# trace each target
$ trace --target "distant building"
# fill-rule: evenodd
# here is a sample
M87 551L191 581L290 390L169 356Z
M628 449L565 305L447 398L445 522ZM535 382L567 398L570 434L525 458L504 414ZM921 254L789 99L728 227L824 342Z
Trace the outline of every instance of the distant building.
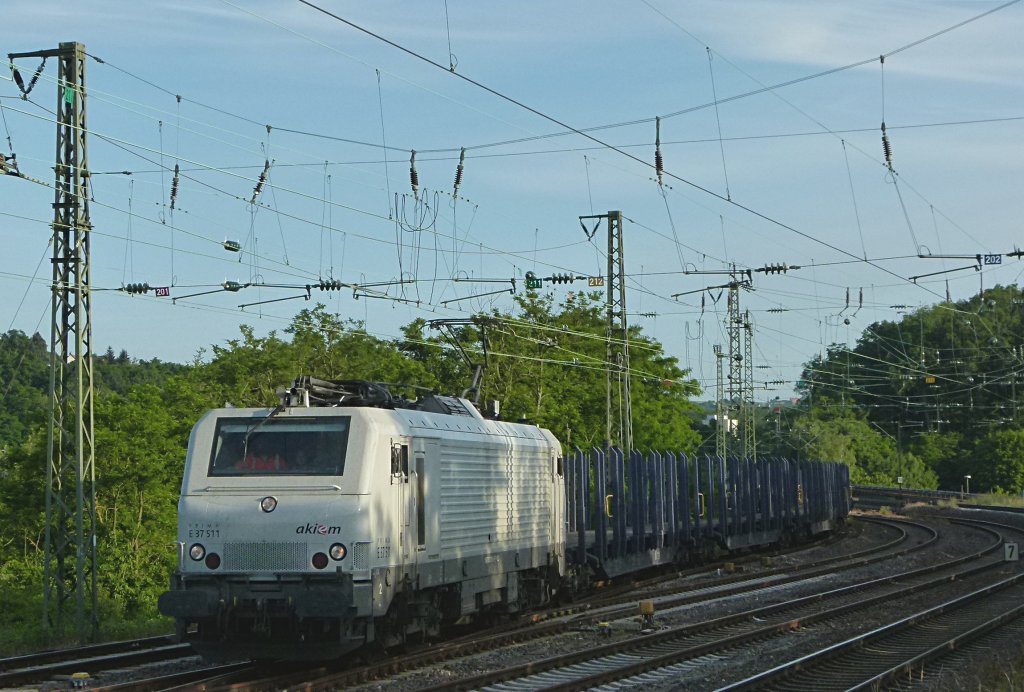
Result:
M729 433L734 434L738 433L738 419L733 418L729 418L725 416L720 417L713 414L704 416L702 421L704 425L710 426L715 423L716 427L722 425L727 425L727 429Z

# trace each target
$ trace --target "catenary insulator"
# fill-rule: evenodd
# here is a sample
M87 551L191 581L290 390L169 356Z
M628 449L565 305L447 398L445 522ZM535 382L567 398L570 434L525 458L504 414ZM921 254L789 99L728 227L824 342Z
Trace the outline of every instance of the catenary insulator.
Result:
M881 126L883 149L886 162L890 169L892 168L892 147L886 132L886 127L884 121L883 121Z
M174 170L174 176L172 181L170 199L171 202L170 209L174 210L175 208L179 185L180 175L180 167L177 163Z
M656 140L655 163L659 186L663 183L663 176L664 170L662 153L660 147L660 117L656 117Z
M465 149L463 146L460 153L460 157L455 176L453 196L457 197L459 188L461 184L464 169Z
M410 165L410 176L411 188L414 195L418 197L419 184L418 179L418 174L415 165L415 150L411 150Z
M12 76L16 84L24 97L27 97L36 84L46 64L46 58L44 57L30 80L29 84L26 86L20 73L15 66L11 63Z
M252 196L249 203L255 203L257 197L261 194L263 187L266 182L271 164L270 160L265 160L265 166L259 177Z

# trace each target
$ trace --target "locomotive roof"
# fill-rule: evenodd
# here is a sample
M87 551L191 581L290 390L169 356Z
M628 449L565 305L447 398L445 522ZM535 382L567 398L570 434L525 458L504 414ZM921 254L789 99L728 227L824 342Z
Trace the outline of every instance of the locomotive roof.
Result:
M457 416L479 418L480 414L468 401L456 397L441 395L431 390L413 385L384 383L365 380L323 380L301 375L287 388L279 389L277 393L281 401L280 408L358 406L391 409L403 409ZM426 394L410 399L394 394L392 388L424 390Z

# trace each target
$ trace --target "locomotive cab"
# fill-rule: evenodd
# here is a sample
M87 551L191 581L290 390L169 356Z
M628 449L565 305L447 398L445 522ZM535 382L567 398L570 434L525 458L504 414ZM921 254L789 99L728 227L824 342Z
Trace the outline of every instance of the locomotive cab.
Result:
M348 622L355 618L354 577L367 568L370 527L366 465L348 462L351 447L372 458L375 454L372 421L363 421L353 433L352 415L342 409L285 409L275 413L267 410L221 409L209 412L193 429L179 504L179 566L172 579L172 590L159 598L160 611L177 619L181 633L203 654L252 658L275 658L280 639L297 642L312 658L330 657L348 646Z

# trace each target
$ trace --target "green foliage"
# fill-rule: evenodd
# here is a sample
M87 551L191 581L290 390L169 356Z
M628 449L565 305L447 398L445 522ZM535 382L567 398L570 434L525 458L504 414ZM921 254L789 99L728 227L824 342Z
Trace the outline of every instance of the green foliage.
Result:
M97 541L103 548L98 555L99 590L110 600L105 621L155 616L155 596L166 587L167 575L173 567L175 555L176 508L187 435L194 409L178 384L173 382L165 389L149 385L138 385L126 396L110 395L98 400L95 409L96 445L96 464L103 477L97 493Z
M42 583L43 567L40 553L33 551L21 553L18 559L6 559L0 563L0 608L4 614L4 626L0 628L0 654L7 654L43 648L46 644L41 626L42 614Z
M907 471L904 475L916 485L919 474L916 463L936 477L943 488L958 490L966 473L989 486L1019 491L1023 482L1015 433L1024 432L1024 409L1018 408L1017 397L1024 394L1024 294L1017 286L998 286L959 303L943 303L920 309L897 320L869 324L852 349L836 344L806 364L798 387L805 410L823 418L824 412L853 411L900 442Z
M351 320L343 322L328 313L322 304L310 309L301 310L285 331L293 337L288 342L272 332L265 337L257 337L253 329L245 324L241 328L241 339L229 340L226 346L213 346L213 361L196 369L202 376L194 380L204 397L221 407L226 403L237 406L271 406L277 402L276 391L300 375L309 374L322 379L361 379L432 386L437 382L423 362L406 356L400 345L374 337L366 332L361 323Z
M11 331L0 336L0 459L5 451L23 441L28 435L31 428L44 420L48 409L49 373L49 356L46 342L38 333L30 338L19 331Z
M0 470L0 526L4 527L0 535L0 564L7 556L19 556L23 558L42 550L44 541L46 445L46 427L40 423L21 444L8 450Z
M50 357L46 341L37 333L30 338L18 330L13 330L0 336L0 458L5 449L13 448L25 440L33 428L44 423L49 409ZM110 391L124 394L134 385L143 383L160 384L184 366L164 363L156 359L149 361L132 360L124 350L117 357L109 347L106 353L93 359L94 388L99 393Z
M1015 508L1019 509L1024 508L1024 497L999 493L990 493L975 495L972 494L971 503L975 504Z
M607 437L606 412L606 320L603 306L594 295L579 294L555 306L553 295L531 292L516 298L519 311L515 314L494 312L485 330L488 344L488 367L484 374L480 401L499 400L506 420L529 420L549 429L566 445L601 446ZM641 449L669 449L693 452L700 439L689 423L698 411L688 399L699 391L696 383L678 365L676 359L666 356L661 345L633 328L630 334L631 397L634 421L644 421L634 426L634 447ZM444 391L458 392L472 381L472 373L466 364L455 361L452 352L433 360L433 370ZM458 332L460 345L478 361L482 361L480 329L469 325ZM422 325L412 325L416 337L422 343ZM442 344L440 337L429 337L428 343Z
M1008 429L991 431L977 441L974 458L985 462L977 464L976 472L971 474L975 480L975 486L979 491L984 489L993 492L1007 492L1019 496L1024 490L1024 429Z
M299 312L282 335L258 336L252 327L242 326L239 338L212 347L208 363L200 355L189 366L137 361L112 349L94 359L96 386L94 398L98 587L102 635L130 636L170 628L154 607L176 558L176 508L190 428L206 409L224 406L271 406L277 402L276 390L302 373L328 379L359 379L412 384L458 395L470 384L473 372L458 353L421 319L408 324L397 342L368 335L360 322L343 321L320 305ZM552 297L532 293L519 301L516 313L493 313L494 324L487 329L489 362L480 400L500 399L505 420L525 418L552 429L566 444L601 445L605 437L605 314L598 298L583 295L556 306ZM45 521L46 421L49 357L42 339L12 332L0 338L0 370L8 389L0 410L2 441L0 478L0 604L6 615L0 649L8 651L39 645ZM699 439L689 423L697 411L689 400L698 387L658 343L634 328L630 335L634 419L644 423L635 427L635 447L693 451ZM472 357L482 360L479 329L471 324L458 331L459 342Z
M953 489L958 488L965 473L970 473L971 455L963 452L964 434L955 432L931 432L912 437L906 448L927 467L935 472L939 480L940 487Z
M160 385L173 375L182 371L183 365L162 362L158 358L148 361L131 359L124 350L115 358L111 348L105 355L94 359L93 365L94 385L97 390L125 394L135 385L142 384Z
M895 485L899 476L903 476L905 486L920 488L934 488L938 485L936 476L920 459L909 453L899 454L894 440L873 428L866 419L849 413L835 416L810 415L799 420L794 427L794 434L806 441L805 448L807 458L845 463L849 466L853 483L871 485Z

